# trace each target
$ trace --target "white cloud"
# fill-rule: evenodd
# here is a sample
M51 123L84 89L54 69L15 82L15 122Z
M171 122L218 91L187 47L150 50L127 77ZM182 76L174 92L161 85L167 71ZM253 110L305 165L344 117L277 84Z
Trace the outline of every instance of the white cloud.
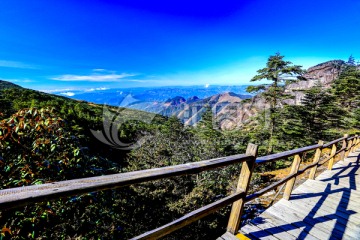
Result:
M67 74L60 76L51 78L52 80L61 81L81 81L100 82L115 82L121 79L129 77L135 76L135 74L131 74L123 73L121 74L106 74L100 75L102 74L81 75L77 75Z
M96 69L92 69L92 71L97 72L102 72L106 71L106 69L100 68L94 68Z
M0 67L14 68L29 69L36 69L39 67L32 65L21 62L15 61L4 60L0 60Z
M102 91L110 89L111 88L103 87L98 87L94 88L73 88L47 89L40 89L39 91L45 92L48 93L63 94L61 95L73 96L80 93L96 91Z
M92 88L84 90L86 91L91 91L89 92L94 91L100 91L107 90L110 88L103 87L99 87L97 88Z
M132 80L128 80L126 81L133 82L142 82L140 83L147 82L151 82L151 80L144 80L134 79L130 79Z
M58 93L66 91L73 91L76 89L72 88L67 88L63 89L49 89L51 90L47 89L40 89L39 91L47 93Z
M73 92L63 92L59 94L63 95L70 96L70 97L75 95L75 93Z
M1 80L2 78L2 80L14 83L29 83L36 82L36 81L29 79L5 79L0 77Z

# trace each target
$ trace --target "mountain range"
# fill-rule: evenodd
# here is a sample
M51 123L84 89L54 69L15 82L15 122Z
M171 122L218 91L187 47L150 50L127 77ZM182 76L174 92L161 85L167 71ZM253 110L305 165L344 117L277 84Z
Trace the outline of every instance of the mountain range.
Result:
M261 94L253 96L226 91L202 99L196 96L188 98L187 99L181 96L177 96L173 98L168 99L164 102L149 102L151 103L124 101L131 104L127 106L134 108L157 113L166 116L175 116L180 119L187 125L194 125L201 120L202 114L210 107L215 121L221 129L231 129L240 127L245 123L253 116L257 113L269 107L267 103ZM318 85L325 89L330 87L332 83L339 75L342 69L347 64L341 60L333 60L325 62L309 68L303 76L304 80L289 84L285 86L285 93L289 94L291 97L280 102L278 106L287 105L300 105L306 90L316 85Z
M169 87L147 88L119 89L91 89L83 91L62 91L52 92L58 95L80 100L91 102L98 104L105 104L114 106L130 108L159 114L165 116L175 116L182 120L185 124L192 125L196 124L201 118L202 113L210 106L217 105L216 109L220 110L224 106L228 104L239 103L245 99L249 99L253 96L246 92L247 85L231 86L208 86L187 86Z
M261 95L251 96L246 91L247 85L241 86L208 86L174 87L148 88L106 90L77 93L70 97L102 104L106 103L111 105L136 109L159 114L166 116L175 116L187 125L195 125L201 118L206 109L210 108L220 128L225 129L229 129L240 126L253 116L258 112L269 106ZM346 62L339 60L332 60L309 68L304 75L305 79L285 86L285 92L294 97L281 101L279 105L294 104L301 104L301 100L304 96L304 91L318 84L327 89L338 76Z
M135 109L158 114L165 116L175 116L181 120L185 125L196 125L201 119L202 115L207 109L211 110L216 121L221 129L230 129L240 126L257 113L262 110L269 107L265 100L260 94L253 96L246 92L247 85L240 86L192 86L170 87L122 89L92 89L81 91L72 91L70 92L58 91L53 92L54 94L71 98L78 100L83 100L91 103L111 105L117 107L123 107ZM329 88L332 82L337 78L340 73L342 68L346 63L341 60L332 60L309 68L304 75L305 79L285 86L285 92L293 97L282 101L278 105L299 105L304 95L304 91L318 84L325 88ZM16 85L1 80L0 88L10 88Z

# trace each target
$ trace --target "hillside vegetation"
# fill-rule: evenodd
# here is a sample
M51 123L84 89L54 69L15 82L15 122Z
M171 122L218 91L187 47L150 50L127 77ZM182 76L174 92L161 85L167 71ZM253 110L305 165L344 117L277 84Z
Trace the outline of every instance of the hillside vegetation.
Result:
M359 103L360 71L354 64L345 64L341 66L340 73L327 89L319 83L304 91L304 96L300 105L283 104L292 97L285 91L291 82L281 82L283 77L291 72L288 68L295 70L294 77L301 79L304 72L299 66L292 68L292 64L283 60L283 56L277 54L270 57L267 65L253 80L266 78L270 81L269 85L248 89L257 93L253 100L246 100L245 105L257 98L270 103L266 109L259 110L240 128L229 131L219 131L214 125L219 124L213 117L209 108L203 113L202 118L195 127L185 126L175 117L168 118L140 111L108 106L103 106L52 95L23 88L0 80L0 180L2 189L49 182L152 168L203 160L238 153L244 153L247 143L251 142L260 145L260 155L291 149L315 143L321 139L325 141L339 137L346 133L352 134L359 133L360 114ZM1 239L66 239L70 238L97 239L126 239L157 227L228 194L234 189L240 166L230 166L222 169L189 176L179 177L73 197L0 212ZM210 239L223 233L228 217L229 207L193 224L176 234L183 239ZM288 161L279 161L265 169L257 169L253 184L261 183L261 172L287 166ZM96 139L93 133L99 137L104 129L116 134L106 138L110 145ZM104 119L109 119L115 126L103 125ZM138 142L135 148L123 147ZM125 145L115 144L114 138ZM277 75L272 74L275 70Z

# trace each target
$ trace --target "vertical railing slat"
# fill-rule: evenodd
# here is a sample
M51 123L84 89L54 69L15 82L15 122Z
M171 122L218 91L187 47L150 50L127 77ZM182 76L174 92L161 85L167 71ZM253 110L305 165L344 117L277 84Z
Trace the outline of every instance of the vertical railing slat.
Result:
M354 137L352 144L353 146L351 148L351 152L354 152L356 150L356 146L358 135L355 135L355 139Z
M336 152L337 149L336 144L332 144L332 148L331 150L330 157L331 157L328 164L328 170L332 170L332 168L334 164Z
M345 149L341 152L340 159L343 161L344 160L346 156L346 152L347 142L348 134L344 134L344 139L342 145L342 149Z
M309 179L315 179L315 177L318 165L317 165L321 156L322 148L322 147L324 143L321 139L318 143L320 145L322 145L318 148L317 148L314 156L313 163L317 163L316 164L311 170L309 175Z
M242 163L242 166L237 187L237 192L240 191L245 191L245 193L247 193L252 174L255 164L255 158L256 160L258 150L258 146L253 144L249 144L246 151L246 155L253 156L254 156L254 158L245 162ZM245 201L245 197L233 203L232 207L227 228L227 231L233 234L236 234L239 230L240 225L241 221L241 214L242 216Z
M283 197L284 199L289 200L290 196L294 186L296 179L296 177L294 177L290 179L286 184ZM298 154L296 155L295 155L291 168L290 174L292 174L297 173L297 172L299 169L302 157Z
M347 145L346 154L345 152L345 157L348 157L349 153L350 155L351 149L351 148L353 140L349 140Z

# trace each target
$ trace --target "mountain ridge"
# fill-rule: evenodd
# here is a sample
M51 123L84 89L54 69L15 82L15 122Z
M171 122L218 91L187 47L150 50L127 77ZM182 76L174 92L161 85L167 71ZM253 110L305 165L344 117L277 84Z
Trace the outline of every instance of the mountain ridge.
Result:
M168 117L175 116L181 120L186 125L194 125L201 120L201 116L206 109L210 108L214 115L215 119L219 120L220 124L219 128L226 129L231 128L232 125L237 125L243 123L260 111L268 107L266 101L261 97L261 93L251 97L251 95L239 94L230 91L226 91L221 93L215 94L204 98L200 98L196 95L187 98L179 95L163 101L155 101L156 97L150 101L146 101L146 96L143 94L120 96L124 93L119 92L118 100L114 99L121 102L118 106L140 110L158 114ZM325 88L329 88L334 80L338 77L346 63L342 60L332 60L315 65L309 68L303 76L306 80L300 80L285 86L285 92L293 97L282 101L279 105L299 105L305 94L304 91L318 84ZM9 88L21 88L21 86L8 82L0 80L0 89ZM150 96L156 96L156 91L147 90ZM226 124L222 124L222 119L226 120Z
M18 89L22 88L22 87L16 84L3 80L0 79L0 90L4 89L15 88L20 88Z
M170 106L160 113L161 114L167 116L175 116L182 120L187 125L194 125L201 120L201 117L207 108L210 108L216 120L219 124L219 129L231 129L240 126L261 111L269 107L269 105L261 95L260 93L250 98L243 99L239 94L231 93L220 93L196 102L196 105L192 104L182 108ZM332 60L315 65L307 69L306 73L302 76L306 79L294 82L285 86L285 93L290 94L291 98L283 100L279 103L279 106L286 105L299 105L305 94L304 91L318 84L319 85L326 89L329 88L341 72L344 66L346 66L346 62L342 60Z

